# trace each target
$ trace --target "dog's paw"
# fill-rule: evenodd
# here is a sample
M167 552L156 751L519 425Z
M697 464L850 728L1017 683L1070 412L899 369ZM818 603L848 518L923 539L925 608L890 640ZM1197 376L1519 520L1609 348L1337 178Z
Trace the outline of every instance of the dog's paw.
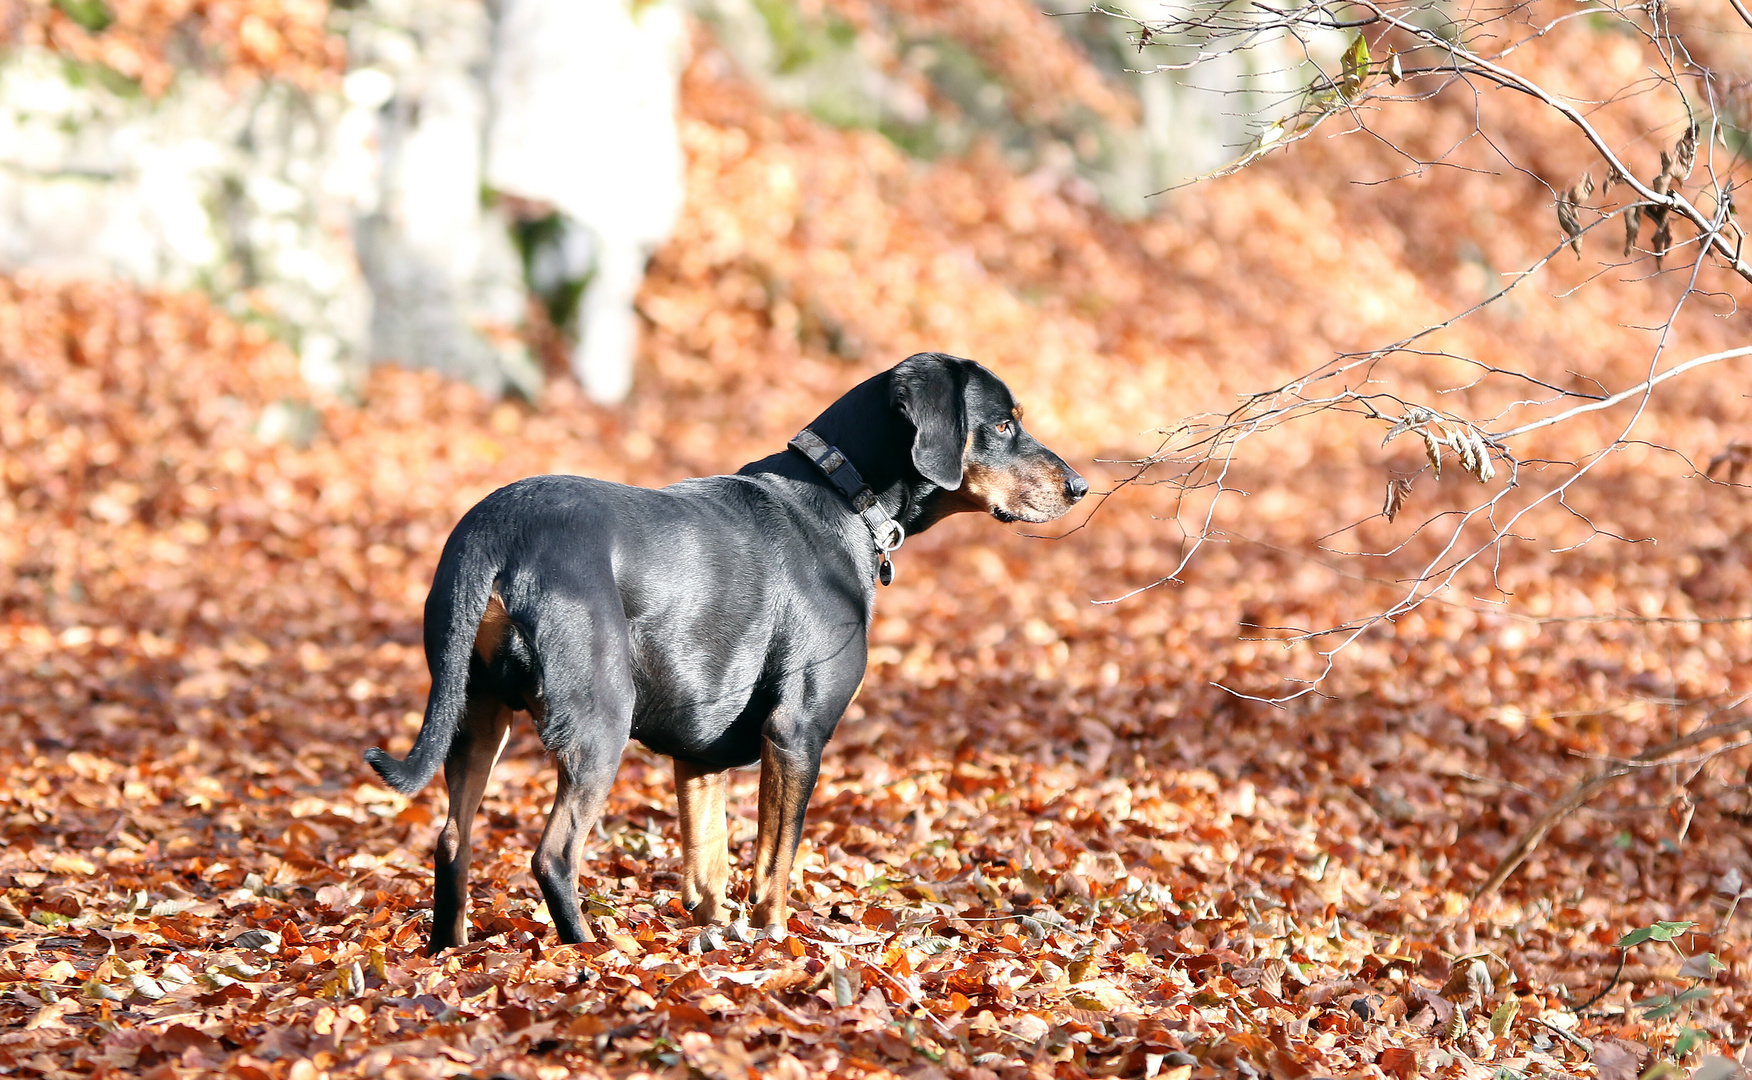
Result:
M687 911L694 925L699 926L721 925L729 921L736 915L736 908L727 901L717 898L704 898L695 902L693 907L687 908L685 900L682 905Z

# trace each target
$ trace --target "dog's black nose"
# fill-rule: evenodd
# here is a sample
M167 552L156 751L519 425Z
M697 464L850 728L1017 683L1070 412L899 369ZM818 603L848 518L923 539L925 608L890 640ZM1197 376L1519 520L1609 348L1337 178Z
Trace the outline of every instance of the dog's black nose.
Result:
M1087 480L1075 472L1071 472L1066 481L1065 487L1067 496L1072 503L1079 501L1087 494L1089 487Z

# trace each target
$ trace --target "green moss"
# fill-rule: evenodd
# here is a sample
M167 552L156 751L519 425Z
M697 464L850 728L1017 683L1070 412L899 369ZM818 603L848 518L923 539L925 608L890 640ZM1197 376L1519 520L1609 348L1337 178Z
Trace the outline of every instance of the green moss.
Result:
M889 118L878 123L877 131L911 157L924 160L932 160L942 155L944 148L937 127L928 119L921 123L911 124Z
M970 116L995 119L1009 114L1003 105L1006 97L1001 83L985 66L971 50L952 37L938 36L929 40L928 45L934 58L926 70L926 74L936 89Z
M100 33L113 23L114 17L104 0L53 0L53 6L82 28L92 33Z
M61 62L64 77L69 85L78 88L99 88L121 98L139 98L144 95L139 81L103 64L62 57Z
M843 89L831 89L814 94L808 102L807 107L811 115L825 123L843 129L868 128L879 124L879 111L876 105L865 97Z
M526 288L541 300L553 325L565 332L572 331L582 295L592 275L563 280L544 289L538 288L535 272L535 263L539 252L544 248L557 246L563 242L566 226L558 211L541 217L515 220L510 227L512 240L519 254Z
M976 138L992 138L1007 149L1025 153L1032 145L1031 132L1013 113L1006 86L968 47L946 34L898 41L900 51L918 56L916 71L932 83L935 98L948 105L917 117L897 115L890 104L855 75L864 65L855 53L858 31L849 21L831 13L816 18L805 14L794 0L749 0L763 24L771 49L772 74L796 78L801 106L820 121L844 129L874 129L911 157L928 160L965 152Z
M831 14L826 19L814 20L806 18L796 5L788 0L752 0L754 7L765 23L775 51L775 70L780 74L791 74L833 54L850 48L856 38L856 28L841 17Z

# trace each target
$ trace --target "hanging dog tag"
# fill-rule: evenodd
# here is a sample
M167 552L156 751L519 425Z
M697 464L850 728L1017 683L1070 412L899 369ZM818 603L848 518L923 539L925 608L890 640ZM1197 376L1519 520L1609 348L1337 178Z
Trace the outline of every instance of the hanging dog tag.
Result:
M894 574L893 564L884 552L879 565L878 578L881 584L885 586L892 584Z

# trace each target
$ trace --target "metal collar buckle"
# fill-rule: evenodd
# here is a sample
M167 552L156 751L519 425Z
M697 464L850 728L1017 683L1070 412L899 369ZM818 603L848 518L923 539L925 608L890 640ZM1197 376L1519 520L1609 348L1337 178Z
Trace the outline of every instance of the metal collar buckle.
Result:
M878 578L884 586L892 583L894 571L889 555L905 542L904 528L883 509L878 499L846 456L806 427L788 443L789 447L805 456L851 504L869 530L879 557Z

